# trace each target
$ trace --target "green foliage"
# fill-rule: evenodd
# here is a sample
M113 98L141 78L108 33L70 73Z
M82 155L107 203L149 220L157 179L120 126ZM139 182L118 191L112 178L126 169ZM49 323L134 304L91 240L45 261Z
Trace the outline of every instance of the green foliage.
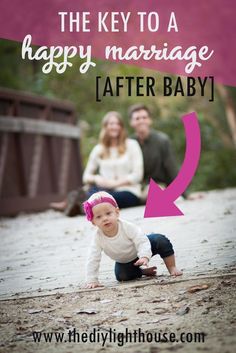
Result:
M123 115L128 131L131 132L127 112L130 105L139 102L147 104L152 112L153 118L153 127L161 130L168 134L171 138L178 162L180 167L184 158L185 148L185 133L181 120L181 116L191 111L197 112L201 128L202 149L199 167L189 190L204 190L236 186L235 154L229 129L225 115L225 106L216 92L214 103L208 101L209 94L202 98L199 94L194 97L163 97L162 90L162 74L136 66L126 65L93 59L96 63L96 68L90 68L86 74L79 73L79 68L82 62L79 57L73 59L73 66L67 69L65 73L61 75L57 74L54 69L49 75L43 74L41 70L43 63L21 59L21 45L10 41L0 40L0 63L1 67L0 78L0 86L12 88L31 92L49 97L72 101L75 106L79 120L85 122L86 128L82 141L82 147L84 163L86 163L89 152L97 141L102 117L110 110L118 110ZM154 97L130 97L123 91L119 97L105 97L101 103L95 101L95 76L105 77L109 76L114 80L116 76L152 76L156 78L158 85L158 94ZM232 98L236 98L236 91L233 87L229 89Z
M235 169L236 162L236 158L235 149L230 149L225 148L212 151L207 151L202 153L200 162L199 167L193 181L191 189L194 190L207 190L220 188L224 188L236 185L236 167Z

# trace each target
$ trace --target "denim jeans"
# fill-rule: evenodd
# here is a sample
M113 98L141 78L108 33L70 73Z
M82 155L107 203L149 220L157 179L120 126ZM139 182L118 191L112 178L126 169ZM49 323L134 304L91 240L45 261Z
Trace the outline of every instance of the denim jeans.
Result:
M140 205L140 199L135 195L129 191L116 191L109 189L100 188L96 186L92 186L88 191L88 197L89 197L94 193L100 191L105 191L111 194L115 199L120 209L121 208L125 208L132 207Z
M151 244L152 257L153 256L157 254L158 254L163 258L170 256L174 254L173 247L170 241L164 235L160 234L151 234L147 236ZM142 277L142 271L140 267L139 266L135 266L134 263L139 259L137 258L136 258L130 262L126 263L122 263L116 262L115 265L115 275L117 280L120 281L126 281L131 280Z

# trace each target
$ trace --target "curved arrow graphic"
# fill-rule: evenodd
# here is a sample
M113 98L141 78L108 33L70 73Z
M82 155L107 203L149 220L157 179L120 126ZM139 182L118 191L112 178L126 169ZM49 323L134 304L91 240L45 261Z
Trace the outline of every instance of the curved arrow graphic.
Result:
M190 183L196 171L200 157L201 145L200 129L196 113L193 112L181 117L184 125L186 137L186 148L184 160L181 168L176 178L165 190L161 189L151 178L150 182L144 215L144 218L174 216L184 215L179 208L177 208L174 202L185 190Z

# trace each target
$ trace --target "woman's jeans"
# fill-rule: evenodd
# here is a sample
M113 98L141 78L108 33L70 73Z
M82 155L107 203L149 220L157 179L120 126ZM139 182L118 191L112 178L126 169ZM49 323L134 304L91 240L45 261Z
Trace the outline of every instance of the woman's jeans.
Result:
M140 267L139 266L135 266L134 263L139 259L137 258L127 263L120 263L116 262L115 265L115 275L117 280L120 281L126 281L131 280L142 277L142 271ZM147 235L151 244L152 257L153 256L157 254L158 254L163 258L170 256L174 254L173 247L171 243L164 235L158 234L149 234L151 235Z
M96 186L92 186L88 191L88 197L90 197L93 193L101 191L105 191L112 195L115 199L120 209L121 208L125 208L132 207L140 205L140 199L135 195L129 191L116 191L109 189L100 188Z

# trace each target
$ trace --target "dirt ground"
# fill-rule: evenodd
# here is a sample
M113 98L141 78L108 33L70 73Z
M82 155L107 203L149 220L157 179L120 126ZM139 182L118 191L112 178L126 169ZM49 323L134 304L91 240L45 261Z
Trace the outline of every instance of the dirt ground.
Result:
M231 353L235 352L236 342L235 331L236 327L235 308L236 273L234 268L229 268L226 274L218 274L193 280L184 278L172 279L165 277L135 281L121 284L119 286L93 291L82 291L66 294L55 294L50 296L2 301L0 305L0 317L1 353L42 352L120 352L153 353L164 352L198 352ZM163 339L167 336L158 337L158 333L174 333L178 342L142 342L141 332L135 337L140 337L141 342L133 343L125 342L125 330L132 332L141 328L143 333L150 333L144 339ZM107 342L103 344L102 337L100 343L81 342L83 332L91 333L108 334ZM41 337L41 342L35 343L31 334L35 331L45 333L52 333L52 341L45 343ZM63 342L55 343L55 333L64 333ZM124 334L116 337L116 343L108 331ZM77 335L71 335L71 342L68 342L68 334L69 330ZM189 342L181 342L179 337L183 333L182 339ZM113 339L109 343L109 337Z
M94 352L126 352L133 353L184 352L234 353L236 349L235 322L236 262L235 252L236 216L236 189L206 192L203 199L192 201L179 200L178 205L184 213L185 217L171 217L160 219L143 219L143 207L122 210L121 216L141 226L146 234L157 231L167 235L174 245L178 267L184 271L182 277L174 278L168 277L166 269L159 257L154 257L149 264L158 266L158 276L154 278L144 278L126 283L117 283L114 278L114 263L106 255L102 261L100 271L100 280L106 286L96 290L84 290L84 270L87 250L92 236L92 226L81 216L71 219L51 211L38 214L20 215L15 218L7 218L0 220L1 243L0 252L0 353L47 352L51 353Z

